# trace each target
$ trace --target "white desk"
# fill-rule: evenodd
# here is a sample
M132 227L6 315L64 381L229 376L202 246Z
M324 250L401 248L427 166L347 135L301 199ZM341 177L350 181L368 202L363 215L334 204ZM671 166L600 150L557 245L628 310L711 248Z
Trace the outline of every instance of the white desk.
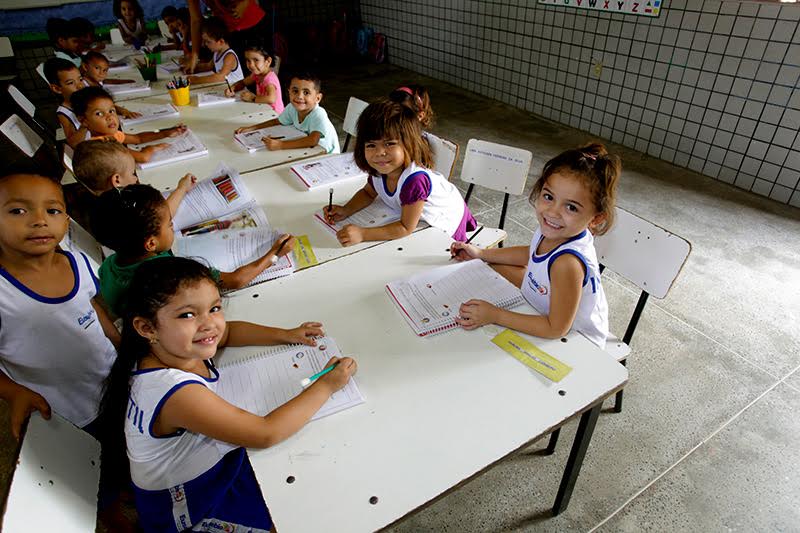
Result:
M531 371L490 343L486 332L457 330L427 339L417 338L385 294L384 283L446 263L450 239L438 230L428 228L399 241L388 242L347 257L236 293L227 300L227 319L247 319L287 328L308 320L320 320L345 353L355 356L359 364L358 382L367 403L310 424L288 440L269 449L250 451L252 463L278 530L284 533L312 531L351 532L374 531L399 519L584 411L576 440L554 509L555 514L566 508L603 399L625 384L628 370L580 335L570 334L567 342L536 340L543 349L574 368L558 385ZM219 359L235 359L258 351L252 348L228 349Z
M199 179L209 176L214 170L220 161L224 161L242 173L295 161L324 153L324 149L319 146L311 148L273 151L263 150L252 153L246 151L233 139L233 133L236 128L269 120L277 116L270 105L241 102L198 108L193 101L192 105L178 107L181 116L140 123L123 129L127 132L133 133L174 126L177 122L183 122L198 135L209 150L209 155L138 172L141 181L161 189L175 186L179 178L188 172L195 174ZM162 104L171 102L169 95L160 95L140 98L125 103L126 107L135 111L137 103L152 104Z

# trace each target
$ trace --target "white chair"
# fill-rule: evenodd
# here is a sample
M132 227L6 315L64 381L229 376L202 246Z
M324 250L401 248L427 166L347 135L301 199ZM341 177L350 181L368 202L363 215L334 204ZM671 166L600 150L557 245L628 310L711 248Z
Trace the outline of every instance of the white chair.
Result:
M44 62L38 64L35 70L45 82L49 87L49 82L46 77L44 71Z
M165 38L169 39L173 36L172 35L167 24L163 19L159 19L158 22L158 26L161 36Z
M97 273L106 256L102 247L91 234L74 220L70 217L68 230L60 244L61 248L71 252L76 256L81 252L85 254L93 271Z
M686 261L691 250L691 245L687 240L668 231L622 208L615 208L616 220L611 229L604 235L597 236L594 241L601 272L608 268L637 286L642 291L621 340L612 334L607 340L605 350L624 365L631 351L630 344L643 311L650 295L660 299L665 298ZM551 435L547 450L550 454L554 451L560 429L556 429ZM622 411L623 390L616 393L614 410L617 414Z
M281 57L277 55L274 56L275 60L274 63L271 68L277 77L278 74L279 76L279 72L281 64Z
M360 115L368 105L368 103L355 97L350 97L343 123L343 129L346 133L346 136L342 152L346 152L351 138L357 134L357 122Z
M110 40L113 45L125 45L125 41L122 37L121 31L117 28L111 28L110 31Z
M97 495L100 473L100 444L85 432L53 413L51 420L45 421L38 413L34 413L29 420L27 430L23 438L2 520L3 530L8 532L25 531L57 531L65 533L82 533L95 530L97 507Z
M433 154L434 162L434 170L440 173L450 180L459 152L459 146L455 143L446 139L437 136L429 132L424 133Z
M12 114L0 127L0 131L16 146L29 157L33 157L44 143L43 139L22 119L17 114Z
M8 85L8 93L19 107L22 110L28 115L33 123L44 133L50 138L48 139L55 144L56 139L55 132L50 128L46 127L35 118L36 107L28 98L13 85Z
M15 71L14 54L10 39L5 36L0 36L0 60L3 64L3 73L0 73L0 81L5 81L17 78L17 75Z
M464 201L468 203L475 184L504 193L504 197L499 224L499 229L503 230L510 194L519 195L523 193L530 168L532 159L532 152L523 149L475 139L469 139L461 173L461 180L470 184ZM502 248L502 241L498 244Z

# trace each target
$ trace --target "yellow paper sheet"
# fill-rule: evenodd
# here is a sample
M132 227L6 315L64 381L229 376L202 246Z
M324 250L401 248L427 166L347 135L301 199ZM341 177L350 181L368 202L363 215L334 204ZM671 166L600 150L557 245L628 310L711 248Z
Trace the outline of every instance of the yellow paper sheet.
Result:
M294 251L296 262L296 270L300 270L318 264L318 261L314 253L308 237L307 235L296 236L298 243Z
M561 381L573 368L559 361L542 350L532 343L511 330L506 329L492 339L492 342L516 359L525 365L555 382Z

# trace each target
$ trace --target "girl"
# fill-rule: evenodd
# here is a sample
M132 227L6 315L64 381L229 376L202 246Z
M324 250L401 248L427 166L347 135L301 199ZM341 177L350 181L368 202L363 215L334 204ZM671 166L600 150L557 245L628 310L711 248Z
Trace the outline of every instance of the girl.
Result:
M137 49L147 41L147 33L145 27L143 10L137 0L114 0L113 7L113 11L118 23L118 27L125 43L135 46Z
M314 336L323 334L320 323L309 322L289 331L243 322L226 322L219 291L210 271L199 263L186 258L169 258L143 264L134 278L124 314L120 356L113 367L103 401L103 413L110 421L109 443L120 445L124 434L141 525L145 531L215 531L219 530L270 531L272 523L244 447L270 447L296 433L335 392L343 387L356 371L356 362L349 358L331 359L327 366L337 364L336 368L313 383L298 396L262 418L238 408L214 394L221 374L210 361L219 347L284 343L315 345Z
M357 124L357 135L354 156L357 166L369 174L366 185L344 205L325 206L324 211L329 223L338 222L376 201L383 201L400 216L400 220L381 227L364 228L350 224L343 227L337 234L337 238L344 247L365 241L388 240L404 237L412 233L421 219L432 226L442 229L458 241L466 241L466 232L476 229L475 220L456 187L430 168L432 159L429 145L424 141L418 118L408 107L387 100L370 104L362 113Z
M193 176L188 175L179 182L178 188L167 200L152 186L141 184L133 184L121 189L111 189L100 195L92 215L93 233L99 242L117 252L105 260L99 270L101 292L105 301L117 316L121 316L122 308L132 277L141 264L152 259L170 257L174 236L172 215L191 186ZM264 256L232 272L216 272L223 287L230 290L244 287L264 270L272 265L274 257L289 254L296 244L296 239L290 235L282 235Z
M283 113L284 107L280 85L277 75L271 69L274 62L272 55L261 45L251 45L246 48L244 53L247 67L252 74L232 85L225 93L228 97L233 97L235 93L244 89L240 99L247 102L264 103L270 104L277 114ZM256 95L245 88L255 83L256 87Z
M237 53L228 45L228 33L224 23L219 19L213 17L204 21L202 27L202 38L204 46L210 50L213 54L211 62L207 64L198 64L196 68L200 70L213 70L214 74L203 76L192 75L188 77L188 81L193 84L212 83L224 82L235 83L245 79Z
M458 261L479 258L494 264L494 268L521 289L524 298L542 313L539 317L500 309L482 300L471 300L461 305L457 322L467 330L492 323L544 338L559 338L573 328L603 348L608 334L608 310L593 242L593 234L603 235L613 225L617 182L620 174L620 160L615 156L610 156L603 144L591 144L585 147L564 152L547 163L530 196L539 225L529 247L483 249L457 242L451 244L451 252Z
M428 90L422 85L413 85L403 86L396 89L390 93L389 99L410 108L417 116L423 128L430 128L433 123L434 115Z
M168 137L173 137L183 134L187 128L181 124L158 131L127 134L121 131L117 107L114 103L112 96L101 87L88 87L75 92L71 98L72 107L82 126L85 131L84 138L78 142L94 139L114 140L123 144L137 144L148 143ZM128 149L136 162L147 162L152 158L153 154L168 147L166 142L153 145L146 146L139 150Z

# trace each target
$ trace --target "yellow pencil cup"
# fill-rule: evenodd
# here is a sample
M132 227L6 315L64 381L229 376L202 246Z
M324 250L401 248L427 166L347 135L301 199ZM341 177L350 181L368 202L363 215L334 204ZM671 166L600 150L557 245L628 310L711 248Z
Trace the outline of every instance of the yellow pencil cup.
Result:
M170 89L169 92L171 98L174 105L178 106L182 106L189 105L190 101L190 87L189 86L176 89Z

